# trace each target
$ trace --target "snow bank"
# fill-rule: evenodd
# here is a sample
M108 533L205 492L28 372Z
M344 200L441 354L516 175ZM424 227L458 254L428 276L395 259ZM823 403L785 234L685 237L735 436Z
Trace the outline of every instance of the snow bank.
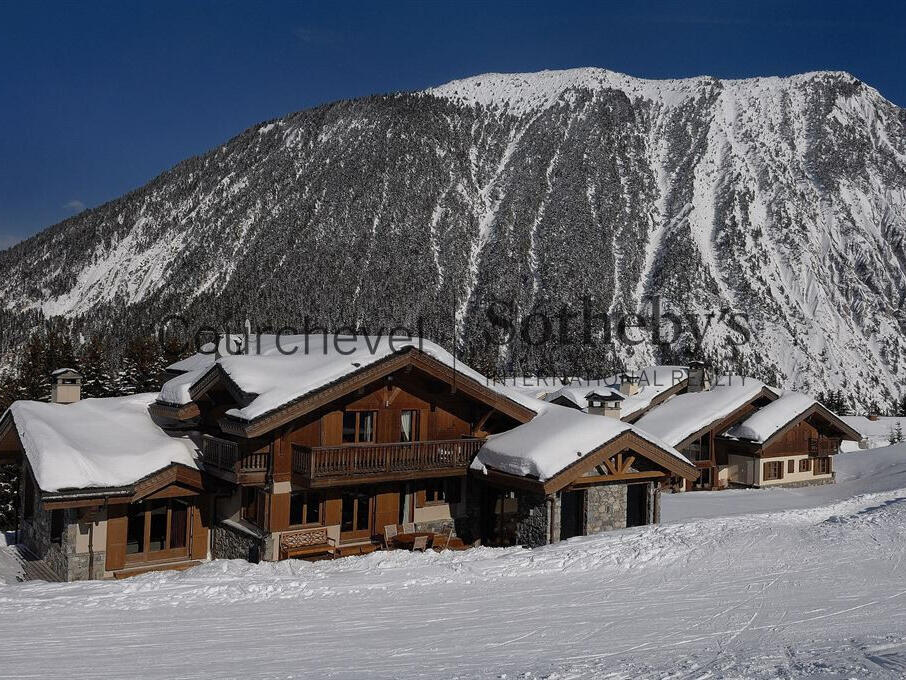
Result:
M814 399L797 392L786 391L775 401L760 409L747 419L726 432L726 436L762 443L766 441L785 425L817 403Z
M683 462L692 465L687 458L665 443L629 424L606 416L587 414L568 407L549 404L536 418L509 431L488 437L472 464L472 469L483 471L488 467L514 475L535 477L540 481L546 481L595 450L625 432L633 432L661 448Z
M193 371L168 381L163 387L159 396L162 402L181 405L190 402L189 390L197 379L216 362L242 391L255 397L243 408L230 409L227 414L246 420L252 420L410 347L414 347L465 376L532 410L537 410L539 402L520 391L492 381L455 359L449 352L432 342L418 338L382 336L312 336L297 335L291 336L264 336L253 338L248 354L227 355L207 362L197 358L180 364Z
M52 404L29 401L17 401L9 409L37 483L43 491L59 491L64 489L126 486L175 462L195 468L196 445L186 436L169 436L153 421L147 409L158 395L150 393L124 397L84 400L68 405Z
M726 416L752 399L764 388L765 384L757 380L740 376L723 376L715 381L714 387L707 391L677 395L643 416L635 423L639 428L663 440L672 446L676 446L689 436Z

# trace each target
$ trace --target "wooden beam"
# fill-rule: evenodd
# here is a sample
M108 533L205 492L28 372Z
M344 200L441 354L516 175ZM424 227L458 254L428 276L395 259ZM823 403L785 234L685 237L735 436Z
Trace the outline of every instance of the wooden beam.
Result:
M613 475L602 475L586 476L580 477L573 481L567 488L576 487L583 487L591 485L627 481L633 481L663 479L668 476L666 473L658 471L651 471L647 472L634 472L620 473Z

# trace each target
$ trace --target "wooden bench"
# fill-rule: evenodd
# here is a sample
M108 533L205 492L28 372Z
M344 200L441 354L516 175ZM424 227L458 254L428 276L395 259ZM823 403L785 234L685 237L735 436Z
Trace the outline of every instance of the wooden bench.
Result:
M280 553L281 559L304 557L311 557L321 555L328 555L333 558L337 553L337 541L330 537L326 528L319 527L315 528L284 532L280 536Z

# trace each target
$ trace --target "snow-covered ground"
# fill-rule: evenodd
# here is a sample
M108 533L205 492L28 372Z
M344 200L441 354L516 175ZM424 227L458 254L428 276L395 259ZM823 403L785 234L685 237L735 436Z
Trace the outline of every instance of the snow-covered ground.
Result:
M665 499L665 524L580 538L540 549L485 549L437 554L382 553L330 562L262 564L220 561L183 573L149 574L126 581L65 584L29 583L0 586L0 634L5 644L0 677L205 678L782 678L902 678L906 673L906 580L903 569L906 540L906 445L838 456L838 485L807 489L683 494Z
M871 420L864 416L843 416L842 419L859 432L868 440L868 448L876 448L890 445L892 436L896 435L897 425L906 436L906 417L890 417L882 416L875 420ZM849 452L859 446L856 442L842 442L842 449Z

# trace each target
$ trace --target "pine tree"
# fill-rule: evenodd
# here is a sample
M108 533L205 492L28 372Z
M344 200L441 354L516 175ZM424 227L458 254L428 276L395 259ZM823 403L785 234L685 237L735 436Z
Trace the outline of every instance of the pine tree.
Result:
M161 377L165 364L162 351L154 339L142 338L128 342L116 381L116 392L121 395L128 395L159 390L161 383Z
M79 369L83 376L82 389L82 398L93 397L97 398L113 396L116 392L115 378L110 359L110 351L100 336L94 335L82 348L79 360Z

